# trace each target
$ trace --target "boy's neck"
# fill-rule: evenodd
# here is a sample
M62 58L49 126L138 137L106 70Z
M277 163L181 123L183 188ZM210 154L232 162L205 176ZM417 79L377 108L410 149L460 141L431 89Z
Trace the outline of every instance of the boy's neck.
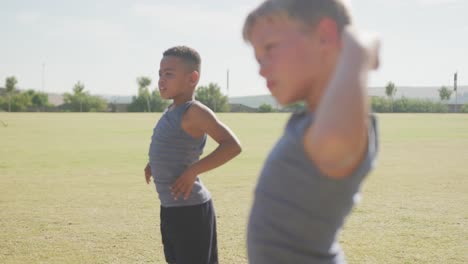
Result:
M187 102L195 100L194 99L194 94L189 94L185 95L181 95L173 98L173 105L176 106L183 104Z
M334 74L335 62L333 59L329 67L324 67L323 71L321 74L322 78L318 79L313 86L309 91L310 91L308 95L306 96L305 101L307 109L311 112L315 112L317 109L322 98L322 97L325 93Z
M310 91L305 100L306 107L309 112L315 112L319 105L320 100L323 94L325 89L326 89L325 85L318 85L316 88L310 89Z

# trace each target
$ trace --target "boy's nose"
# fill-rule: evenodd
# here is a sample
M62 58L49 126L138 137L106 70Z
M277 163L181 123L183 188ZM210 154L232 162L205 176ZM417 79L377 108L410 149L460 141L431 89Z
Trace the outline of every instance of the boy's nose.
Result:
M259 73L262 77L266 78L270 75L271 75L272 68L271 66L270 59L266 57L264 57L258 60L259 68Z

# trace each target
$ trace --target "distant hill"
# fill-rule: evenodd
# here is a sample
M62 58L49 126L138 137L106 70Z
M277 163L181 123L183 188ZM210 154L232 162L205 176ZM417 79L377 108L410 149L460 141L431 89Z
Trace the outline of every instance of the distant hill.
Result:
M247 106L243 104L232 104L231 102L230 107L230 112L246 112L250 113L254 112L258 112L258 109Z
M129 96L111 95L97 95L105 99L108 103L125 104L130 104L132 101L132 97L134 96Z
M230 104L241 104L245 105L249 107L256 108L263 104L268 104L273 106L277 109L277 103L275 99L270 95L258 95L256 96L248 96L236 97L232 97L228 100Z

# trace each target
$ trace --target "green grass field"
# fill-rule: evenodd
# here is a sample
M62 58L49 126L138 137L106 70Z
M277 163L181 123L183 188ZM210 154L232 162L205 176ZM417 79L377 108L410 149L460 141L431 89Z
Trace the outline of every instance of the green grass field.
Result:
M0 119L8 124L8 128L0 124L0 263L164 263L159 231L159 202L153 185L146 185L143 175L151 133L159 114L70 114L0 113ZM368 178L363 187L363 199L350 216L340 238L350 263L468 263L468 115L444 114L388 114L379 116L381 147L378 167ZM201 176L213 195L218 217L218 233L220 262L231 264L246 263L245 230L247 217L257 176L267 153L281 133L288 114L220 114L220 118L236 132L243 144L243 154L225 166ZM210 140L207 151L215 147Z

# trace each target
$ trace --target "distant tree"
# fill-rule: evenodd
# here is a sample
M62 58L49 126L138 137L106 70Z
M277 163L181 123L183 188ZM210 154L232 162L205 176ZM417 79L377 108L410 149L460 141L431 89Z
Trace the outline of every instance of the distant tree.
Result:
M149 91L148 86L151 85L152 80L148 77L143 76L136 79L139 87L138 94L139 97L142 97L145 102L146 102L147 112L151 112L151 102L150 104L151 99L151 95Z
M36 109L36 111L41 111L42 108L47 106L49 105L48 100L48 95L45 93L41 92L37 92L31 89L25 92L25 94L29 97L30 103L30 105Z
M273 112L273 107L269 104L263 103L265 104L260 105L258 110L260 111L258 112L265 113Z
M393 113L393 105L394 97L397 91L397 89L394 83L392 82L390 82L386 85L385 90L387 97L389 97L391 101L391 110Z
M33 96L31 100L34 107L36 107L36 110L39 111L43 110L43 108L49 106L48 97L49 96L45 93L41 92L36 92Z
M403 96L403 97L395 100L394 105L394 112L401 113L443 113L448 112L448 106L439 102L434 102L428 99L407 98Z
M0 97L0 112L5 111L4 108L5 110L8 106L8 104L3 97Z
M143 112L147 111L147 103L145 98L143 97L138 96L134 96L133 95L132 100L128 107L128 111L131 112Z
M97 96L93 96L84 90L85 88L84 83L79 82L73 86L73 94L67 93L64 94L64 99L65 107L67 110L83 112L96 112L105 111L107 108L107 102L102 98Z
M36 107L36 110L39 110L40 107L48 106L48 99L47 94L35 92L34 90L30 89L24 92L19 91L15 89L10 88L8 93L5 97L0 97L0 109L11 112L26 111L31 107ZM14 82L10 80L10 87L12 87Z
M83 103L84 99L87 95L84 90L85 88L84 84L79 81L74 85L73 90L73 95L78 102L79 104L79 109L81 113L83 110Z
M16 78L17 77L11 76L9 77L7 77L5 83L6 94L8 98L8 112L11 112L11 106L12 96L16 91L16 85L18 82Z
M199 86L197 89L195 99L201 102L207 106L215 112L228 112L229 110L228 98L221 93L221 89L216 83L211 83L207 86Z
M85 98L84 103L84 108L86 112L102 112L107 110L107 106L108 106L107 102L102 98L98 96L87 95Z
M443 86L438 90L439 94L439 98L440 96L441 101L446 101L450 100L450 98L452 94L453 91L446 87L447 86Z
M468 103L466 104L465 104L461 107L460 111L463 113L468 113Z
M152 92L151 97L151 110L155 112L161 112L165 110L168 106L169 105L169 101L162 98L157 88Z
M372 98L371 96L371 104L372 110L373 112L382 113L390 112L391 110L391 104L390 100L384 97L377 96L373 96Z
M31 98L27 92L24 92L20 93L16 93L12 96L11 97L11 111L15 112L26 111L31 105Z
M403 96L401 98L396 100L393 102L391 102L391 111L394 112L400 113L409 112L410 110L411 105L411 101L415 101Z
M152 81L149 77L142 76L137 78L138 90L137 95L132 97L132 101L127 109L131 112L161 112L166 108L169 103L167 100L162 99L159 93L158 89L157 89L150 93L149 87Z

